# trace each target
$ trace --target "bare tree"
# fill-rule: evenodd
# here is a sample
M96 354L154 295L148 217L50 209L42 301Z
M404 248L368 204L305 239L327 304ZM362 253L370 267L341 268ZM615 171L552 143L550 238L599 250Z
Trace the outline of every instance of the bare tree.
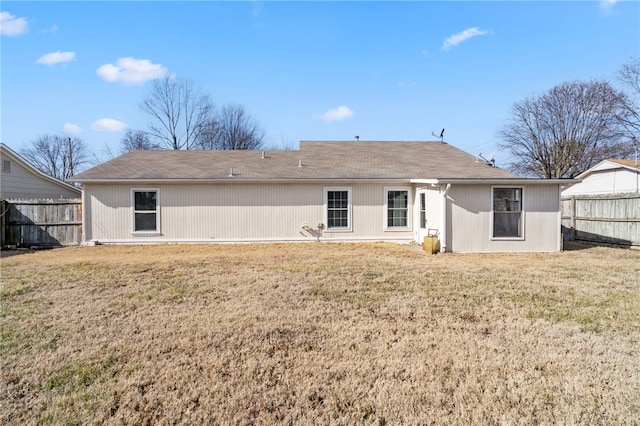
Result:
M215 142L215 149L226 150L247 150L258 149L263 146L264 138L264 132L258 123L250 116L242 105L234 104L227 104L221 111L217 118L216 123L211 123L211 128L214 136L210 139Z
M511 164L511 168L514 172L527 176L536 176L542 178L573 178L603 159L612 157L625 158L632 153L632 145L624 139L618 115L625 104L625 94L615 90L607 81L574 81L558 85L542 95L513 104L511 120L500 132L503 141L499 144L501 148L510 152L514 160Z
M205 125L204 130L200 138L198 143L199 149L206 150L217 150L221 149L222 144L221 137L221 128L220 123L217 118L213 118Z
M121 140L121 152L124 153L136 150L154 150L162 148L160 144L151 141L148 134L146 132L138 130L128 129L123 136Z
M628 91L625 105L619 116L621 122L628 133L628 136L635 141L640 140L640 58L636 58L627 63L622 66L618 74L618 78L623 84Z
M191 81L183 79L170 75L153 81L150 93L144 101L140 104L140 108L152 118L153 122L149 128L149 134L163 145L173 150L186 149L192 149L196 147L207 123L213 118L214 106L209 96L195 87Z
M71 138L58 135L46 135L40 137L32 142L29 148L21 150L22 156L30 162L35 167L41 171L51 176L64 181L84 169L84 166L88 164L88 158L87 149L83 141L78 138Z

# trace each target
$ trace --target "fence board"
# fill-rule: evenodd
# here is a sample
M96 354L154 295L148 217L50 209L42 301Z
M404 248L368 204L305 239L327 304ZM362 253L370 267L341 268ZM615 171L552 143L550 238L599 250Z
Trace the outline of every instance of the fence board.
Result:
M565 238L636 246L640 244L640 194L612 194L614 195L591 196L574 196L562 199L561 208L563 231Z
M3 245L30 246L34 245L57 246L77 245L81 243L82 239L81 199L31 199L27 200L17 199L5 200L9 210L6 214L4 227L5 235Z

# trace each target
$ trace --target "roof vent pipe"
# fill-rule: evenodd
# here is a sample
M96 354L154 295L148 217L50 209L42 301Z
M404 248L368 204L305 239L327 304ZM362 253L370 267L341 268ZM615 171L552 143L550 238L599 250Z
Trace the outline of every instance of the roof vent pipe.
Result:
M263 150L261 154L261 159L265 159L266 158L265 153Z
M356 142L359 141L359 136L357 135L355 136Z
M231 167L228 177L234 177L233 167L232 169Z
M302 160L299 160L298 168L299 166L299 168L303 167L303 165Z

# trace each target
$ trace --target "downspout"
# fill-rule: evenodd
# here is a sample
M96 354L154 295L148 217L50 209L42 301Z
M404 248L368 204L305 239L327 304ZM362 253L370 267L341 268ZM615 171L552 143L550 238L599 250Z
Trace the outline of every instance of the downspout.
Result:
M451 187L451 183L448 183L445 188L442 192L442 199L441 206L442 210L441 215L441 233L440 231L441 239L441 252L444 253L446 252L447 230L447 221L446 217L447 209L447 194Z
M81 200L81 226L82 240L81 245L86 245L87 241L87 221L86 223L87 217L87 208L89 204L87 202L87 194L86 189L84 185L82 185Z

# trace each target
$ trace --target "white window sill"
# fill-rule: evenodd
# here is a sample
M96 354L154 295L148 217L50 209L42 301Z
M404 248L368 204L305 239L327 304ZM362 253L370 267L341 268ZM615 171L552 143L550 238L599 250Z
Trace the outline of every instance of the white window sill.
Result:
M131 235L135 237L144 237L159 236L163 235L158 231L136 231L131 233Z

